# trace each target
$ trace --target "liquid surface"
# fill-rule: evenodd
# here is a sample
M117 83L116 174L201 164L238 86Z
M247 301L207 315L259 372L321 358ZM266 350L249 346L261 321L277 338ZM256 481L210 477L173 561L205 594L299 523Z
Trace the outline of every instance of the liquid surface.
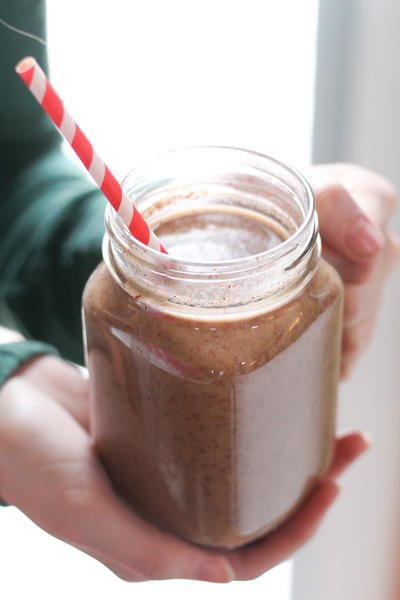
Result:
M223 212L209 212L198 214L183 215L155 227L156 234L172 256L185 260L222 261L236 259L260 253L277 246L284 238L283 231L278 231L277 227L272 228L272 223L268 218L256 217L249 211L235 209L232 207Z

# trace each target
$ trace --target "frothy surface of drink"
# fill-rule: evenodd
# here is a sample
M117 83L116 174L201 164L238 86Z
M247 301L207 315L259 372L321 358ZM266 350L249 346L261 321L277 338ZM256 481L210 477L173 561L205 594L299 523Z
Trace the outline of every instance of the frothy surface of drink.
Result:
M254 216L248 211L220 207L218 211L212 210L196 214L187 214L177 215L174 219L162 224L155 228L157 235L172 256L180 259L202 261L221 261L237 259L263 252L276 246L283 241L284 235L272 221L259 215Z

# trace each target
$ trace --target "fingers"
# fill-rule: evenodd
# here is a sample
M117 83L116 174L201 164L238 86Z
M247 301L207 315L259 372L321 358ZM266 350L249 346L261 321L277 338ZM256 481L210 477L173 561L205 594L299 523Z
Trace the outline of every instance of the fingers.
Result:
M197 547L159 530L140 518L117 497L93 449L89 435L65 409L51 399L38 393L35 388L16 376L4 387L0 409L0 473L1 491L5 500L21 509L24 513L46 531L88 553L111 567L113 571L130 580L185 578L227 583L232 579L232 572L227 560L211 550Z
M110 562L104 560L100 557L93 556L96 558L110 570L119 578L127 582L143 582L148 580L145 577L133 571L122 568L116 563Z
M366 347L374 329L375 319L375 315L371 314L362 321L354 324L344 324L342 342L342 347L340 371L340 376L341 380L347 379L351 374L360 354Z
M226 554L230 561L235 573L235 579L246 580L255 578L287 558L303 545L314 535L326 513L339 493L339 486L332 480L341 474L347 468L368 448L370 443L369 438L365 434L351 433L338 438L335 443L334 456L332 463L327 473L298 511L276 530L262 540L246 548Z
M337 484L329 480L324 480L319 484L312 494L295 514L279 528L261 541L241 550L236 551L231 554L230 559L237 580L247 580L255 578L286 559L309 540L317 529L323 517L334 501L339 491Z
M328 164L318 165L310 167L308 174L313 185L319 187L334 183L340 182L348 191L360 207L370 219L380 227L384 228L387 222L394 211L396 206L397 196L396 190L392 183L384 177L374 172L354 164L337 163L335 164Z
M345 292L341 373L341 379L348 377L360 354L366 346L372 333L385 279L388 273L398 263L400 256L400 243L396 236L389 234L386 229L387 223L396 206L396 190L390 182L377 174L358 166L346 164L331 164L312 167L308 173L315 192L324 257L336 268L345 284Z
M335 443L334 456L331 465L325 475L325 479L336 479L352 463L364 452L371 446L371 439L369 435L364 433L349 433L351 434L344 435L336 439Z
M386 266L388 271L390 271L398 264L400 257L400 240L398 236L391 234L388 237L388 247L386 261Z
M100 562L121 579L128 582L141 582L146 581L145 577L139 573L131 569L127 569L123 567L116 562L109 559L99 552L94 551L86 548L75 546L79 550L81 550L90 555L94 558Z
M228 561L214 551L194 546L159 530L143 520L119 500L112 491L100 490L92 500L86 519L79 523L78 539L72 533L72 543L93 556L98 558L122 578L134 581L145 580L182 578L202 580L214 582L228 582L234 577Z
M339 184L330 184L316 190L316 202L321 236L324 250L345 281L359 282L364 281L374 267L375 258L384 245L384 238L382 233L367 217L343 186Z
M299 511L274 532L261 541L241 550L220 552L195 547L155 528L142 520L128 509L115 497L102 494L102 502L91 509L94 520L86 533L86 542L79 545L87 552L97 557L120 577L130 581L139 581L149 579L187 578L218 582L225 582L235 579L251 579L258 576L286 558L310 539L318 527L323 517L337 496L339 489L333 479L343 472L370 445L367 437L357 433L352 433L343 436L336 441L333 461L323 480L319 483L313 493L303 504Z
M157 579L186 578L217 582L226 582L236 579L253 579L289 556L312 537L326 512L336 497L339 489L333 479L343 472L368 446L368 439L357 432L340 437L336 442L333 461L330 469L311 495L296 513L278 529L261 541L241 550L217 552L194 546L161 531L144 521L123 504L107 486L97 490L87 501L87 506L84 510L85 518L76 521L81 539L77 545L86 552L99 559L123 579L133 581Z
M36 357L28 363L26 363L20 373L25 382L29 383L42 393L46 393L68 412L87 431L89 427L88 382L84 370L73 365L54 356L44 355L45 356Z

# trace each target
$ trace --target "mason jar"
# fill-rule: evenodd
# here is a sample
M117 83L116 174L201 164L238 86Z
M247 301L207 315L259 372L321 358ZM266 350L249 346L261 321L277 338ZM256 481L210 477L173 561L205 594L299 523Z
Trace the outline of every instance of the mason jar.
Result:
M83 307L87 364L90 374L91 426L95 447L115 487L137 513L160 528L195 543L224 548L236 548L265 535L293 513L311 491L330 461L335 427L335 412L341 340L342 284L335 270L322 259L315 203L310 185L298 172L273 159L254 152L231 148L205 147L170 152L133 169L122 185L169 252L166 256L133 239L125 225L111 209L106 210L103 261L89 279L84 292Z

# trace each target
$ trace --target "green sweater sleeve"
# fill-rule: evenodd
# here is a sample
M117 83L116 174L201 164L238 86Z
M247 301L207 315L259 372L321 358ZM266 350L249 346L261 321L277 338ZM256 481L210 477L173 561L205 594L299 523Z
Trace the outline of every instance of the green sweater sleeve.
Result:
M46 354L58 355L54 347L37 341L22 341L3 344L0 345L0 387L8 377L15 372L28 360L34 357Z
M104 196L88 179L83 167L64 155L61 144L61 137L14 71L15 64L26 55L33 55L43 67L47 69L46 48L36 41L5 28L0 23L0 71L1 75L0 116L0 324L19 329L27 337L56 346L62 356L76 362L82 362L82 348L80 306L83 287L89 275L101 258L101 241L103 229ZM41 38L45 37L45 8L43 0L2 0L0 17L14 27L27 31Z

